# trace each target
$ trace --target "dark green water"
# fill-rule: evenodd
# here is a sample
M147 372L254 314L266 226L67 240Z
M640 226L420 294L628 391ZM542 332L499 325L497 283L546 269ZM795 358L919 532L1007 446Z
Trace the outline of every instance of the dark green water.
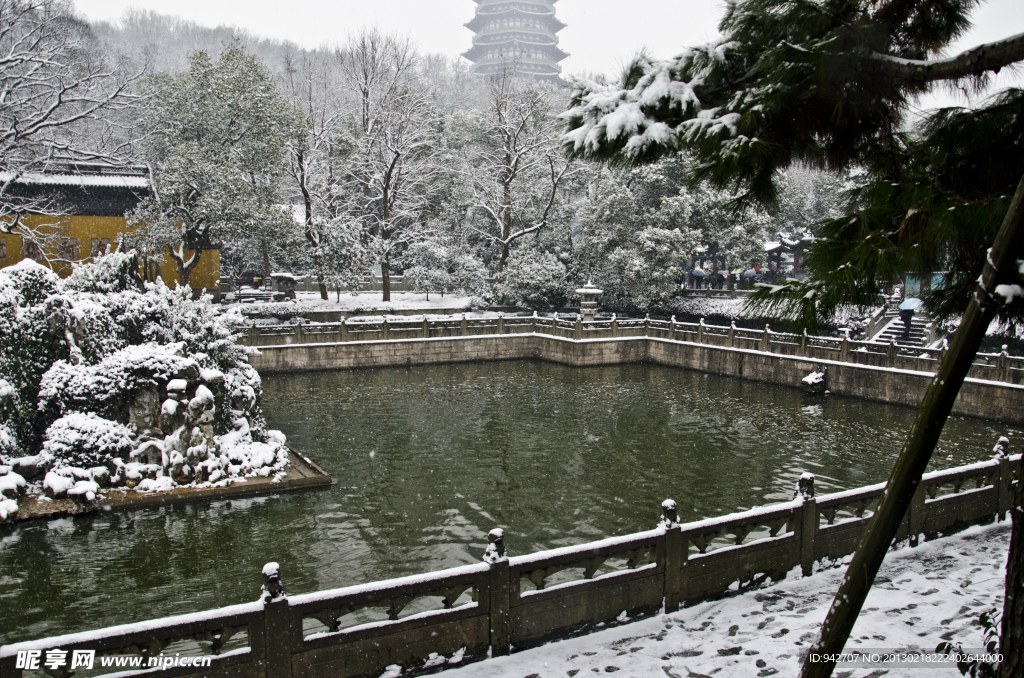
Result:
M300 593L478 562L491 527L504 526L509 552L520 554L654 527L663 498L675 498L684 521L790 499L801 472L816 473L819 493L884 481L916 411L839 397L814 398L795 390L653 366L574 369L534 361L329 373L267 378L264 385L268 421L337 480L330 490L34 523L0 533L0 641L11 642L255 600L264 562L278 560L288 593ZM948 423L932 468L942 468L987 458L997 436L1016 432L985 421L955 418Z

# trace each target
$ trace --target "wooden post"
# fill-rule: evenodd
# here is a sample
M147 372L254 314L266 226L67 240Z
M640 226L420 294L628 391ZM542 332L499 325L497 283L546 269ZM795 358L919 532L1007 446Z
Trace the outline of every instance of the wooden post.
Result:
M676 503L672 500L666 500L662 505L662 523L665 528L664 589L664 601L666 613L678 611L682 602L681 597L682 590L681 583L683 556L683 542L681 529L678 520Z
M264 606L264 624L263 633L265 645L264 659L267 678L290 678L292 674L291 641L291 631L289 603L284 591L279 575L277 563L268 563L263 569L264 585L262 595Z
M611 327L612 337L619 337L619 328L617 320L617 314L613 313L611 321Z
M702 316L699 321L698 328L698 343L703 344L704 342L704 336L705 322Z
M490 564L489 581L489 631L492 656L501 656L510 654L509 618L510 614L510 568L503 541L503 530L495 529L488 534L489 544L484 555L484 561Z
M503 312L499 312L497 322L497 332L499 335L504 334L504 316Z
M816 504L814 483L815 479L814 474L804 473L798 481L798 496L803 497L803 503L799 510L799 519L795 522L799 531L797 536L800 547L800 561L803 576L810 576L813 572L813 566L815 559L815 541L818 530L819 518Z

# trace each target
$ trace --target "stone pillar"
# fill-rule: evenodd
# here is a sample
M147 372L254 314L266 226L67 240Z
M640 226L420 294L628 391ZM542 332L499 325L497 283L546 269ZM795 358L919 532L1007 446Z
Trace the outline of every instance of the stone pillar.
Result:
M619 337L619 328L617 320L617 314L613 313L611 321L611 327L612 337Z
M1001 351L996 360L996 372L998 381L1009 383L1011 380L1008 355L1008 345L1002 345Z
M698 343L703 344L704 342L705 319L702 316L699 321L698 328Z
M427 317L425 315L422 322L422 338L426 339L430 338L430 323Z
M290 678L292 674L290 613L288 600L285 594L276 563L268 563L263 569L264 585L262 591L262 600L264 604L264 617L263 640L264 638L266 677Z
M735 321L732 321L730 327L728 334L729 343L730 347L736 348L736 328Z
M770 326L766 324L766 325L761 342L760 350L764 352L770 352Z
M843 338L840 345L840 360L843 362L849 362L850 358L850 342L849 329L845 329Z
M809 352L808 343L808 336L806 328L805 328L802 333L800 345L800 352L803 357L807 357Z
M582 334L583 330L582 325L583 319L581 314L577 314L574 330L574 339L578 340L582 339Z
M490 566L488 593L489 605L489 631L492 656L501 656L510 654L509 618L510 614L510 568L503 540L503 529L493 529L488 536L489 544L483 558Z
M460 326L460 330L461 336L468 336L468 325L467 318L465 313L463 313L461 319Z
M385 317L381 325L381 336L382 340L390 340L390 327L386 317Z
M345 317L341 316L340 320L339 337L340 342L347 342L349 339L348 335L347 322Z
M889 344L887 348L887 366L891 368L895 368L898 350L894 340L891 339Z
M682 567L684 560L684 543L680 526L678 522L676 503L672 500L667 500L662 503L662 524L665 529L664 582L665 613L678 611L682 602Z
M670 321L670 338L674 340L676 339L676 334L677 330L676 325L676 318L673 314Z
M499 335L504 334L505 329L505 325L504 316L503 312L499 312L497 322L497 332Z
M646 314L644 322L644 336L649 336L650 324L650 319L649 314Z
M800 550L800 561L803 576L810 576L813 572L815 549L815 540L818 530L819 519L816 504L814 483L815 479L814 475L809 473L803 473L798 482L797 496L803 499L802 505L798 510L798 518L796 522L797 538Z

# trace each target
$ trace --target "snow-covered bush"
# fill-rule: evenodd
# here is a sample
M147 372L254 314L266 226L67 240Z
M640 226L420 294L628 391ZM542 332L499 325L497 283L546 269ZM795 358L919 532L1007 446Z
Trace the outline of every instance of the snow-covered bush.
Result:
M42 449L44 454L52 457L54 468L69 467L87 469L102 466L112 466L114 459L126 460L135 448L132 431L126 426L103 418L93 413L74 412L60 418L47 428Z
M569 299L569 288L566 282L566 269L555 254L544 252L539 252L526 247L520 247L513 251L503 272L497 276L492 292L497 302L511 301L514 305L537 309L558 308L566 305Z
M114 253L80 266L65 281L29 259L0 272L0 464L11 462L33 470L36 480L50 479L49 491L84 497L95 493L90 483L109 480L134 485L148 477L161 489L181 483L218 482L236 476L277 474L288 464L284 443L269 435L261 410L262 389L259 374L247 363L248 349L234 343L234 332L244 324L238 311L223 312L206 298L193 299L189 288L168 289L162 282L144 283L138 278L135 254ZM66 489L62 478L76 478L76 484ZM101 466L106 468L102 480L92 474ZM20 464L31 455L32 464Z

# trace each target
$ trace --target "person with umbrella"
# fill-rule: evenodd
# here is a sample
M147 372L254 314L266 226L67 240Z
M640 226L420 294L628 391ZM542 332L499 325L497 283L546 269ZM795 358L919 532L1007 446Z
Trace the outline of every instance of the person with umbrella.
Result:
M704 276L704 271L700 268L695 268L692 272L695 282L695 289L701 289Z
M912 297L904 300L899 307L899 316L904 325L903 333L902 337L905 341L909 341L912 320L916 310L924 305L922 300Z

